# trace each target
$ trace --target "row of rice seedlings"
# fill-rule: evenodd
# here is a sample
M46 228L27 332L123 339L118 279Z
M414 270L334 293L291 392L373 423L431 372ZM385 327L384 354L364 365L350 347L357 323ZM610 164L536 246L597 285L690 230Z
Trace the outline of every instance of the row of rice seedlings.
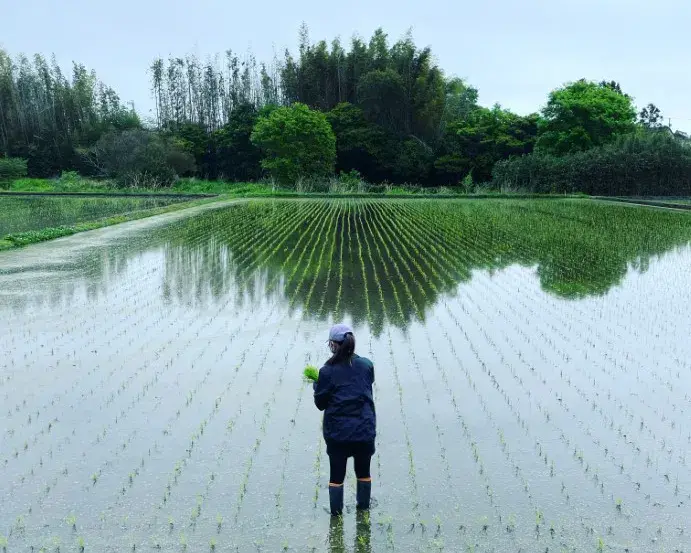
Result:
M351 247L351 241L345 239L350 237L350 224L352 205L350 202L346 202L345 211L340 223L339 246L338 277L338 286L336 294L336 300L332 312L335 320L342 320L342 309L341 309L343 293L344 269L344 245L347 240L350 249ZM323 310L328 286L325 289L320 310L320 316L324 314Z
M346 212L346 206L342 203L338 203L339 210L336 217L328 253L327 256L326 277L319 302L319 306L316 310L317 317L322 318L325 314L325 306L331 280L339 227L342 228L343 219ZM320 264L316 270L316 275L308 293L307 298L304 303L305 307L305 311L310 312L309 302L320 275L321 263L320 257ZM340 290L337 294L336 302L339 301Z
M539 509L538 510L539 512Z
M586 393L576 385L572 383L569 375L564 379L562 370L560 374L567 384L573 387L589 406L597 412L603 419L604 424L603 428L608 428L614 430L615 424L617 425L617 437L615 441L622 439L634 455L640 454L642 450L642 445L638 445L632 436L636 432L640 432L646 427L649 436L658 441L657 435L651 430L649 426L645 426L643 416L640 417L642 424L631 425L626 431L621 424L615 423L614 418L607 413L616 411L612 408L603 409L596 398L605 398L611 401L612 407L616 407L616 410L624 412L626 424L632 423L634 419L633 414L622 400L616 397L615 389L602 386L597 387L596 397L590 399ZM541 331L538 326L537 331L543 341L553 344L550 350L558 353L563 358L568 356L559 350L559 346ZM594 383L595 379L593 375L587 371L587 366L580 363L573 363L573 369L577 372L582 372L589 382ZM602 371L611 377L615 384L617 376L612 374L598 359L590 361ZM543 322L556 332L560 331L550 322L551 318L543 318ZM530 306L524 304L522 299L518 298L524 309L528 310L532 316L537 317ZM527 344L532 344L532 339L519 330ZM560 333L561 341L569 342L568 338ZM672 448L668 448L668 455L672 454ZM599 443L596 443L600 448L605 447ZM566 407L562 399L561 407ZM539 349L535 343L533 349ZM607 457L607 448L605 448L605 457ZM672 421L672 430L675 425ZM510 308L510 302L506 305Z
M436 416L433 409L432 412L432 417L437 433L437 438L441 453L439 455L446 467L446 474L450 487L449 489L453 490L453 486L451 484L451 478L450 467L446 458L445 451L441 434L441 429L439 425L436 421ZM412 360L423 386L429 406L431 404L431 399L428 386L414 352L410 346L409 341L409 356ZM399 239L395 236L387 236L387 238L394 249L398 253L396 244ZM408 277L411 281L415 281L415 276L409 266L406 266ZM490 501L492 498L491 490L489 484L487 484L486 489L489 493ZM438 533L441 531L440 526L438 523L435 539L438 538ZM454 396L452 395L452 400L456 409L458 415L458 411ZM400 279L405 282L404 278L399 269L398 274ZM389 257L393 260L402 260L400 255L396 257ZM483 475L485 474L481 464L480 467L480 474ZM382 243L386 244L380 234L379 236ZM467 427L464 427L466 437L468 431ZM436 361L439 369L439 360L434 357ZM403 243L401 244L404 249L407 244ZM501 514L499 514L499 520L501 520ZM485 524L485 530L488 528ZM380 225L385 228L384 224ZM495 508L498 506L494 503ZM393 261L395 265L397 261ZM442 370L445 376L445 371ZM462 417L460 422L463 422ZM474 443L472 445L476 447Z
M431 357L444 385L451 402L457 422L458 422L462 435L466 442L467 449L472 452L475 463L477 474L489 505L495 512L495 516L501 525L503 509L493 490L493 486L483 463L477 443L477 438L473 435L469 425L463 415L459 406L461 402L457 397L444 365L438 360L441 356L434 351L439 348L432 343L432 339L427 328L425 334ZM451 338L445 330L442 330L444 336L451 345ZM511 525L507 525L507 531L512 533L515 528L515 524ZM460 530L464 531L466 527L464 524ZM485 531L484 524L483 531Z
M287 209L284 203L278 204L276 217L278 221L276 225L269 223L260 226L256 220L250 228L249 233L252 239L246 238L233 241L233 247L245 248L244 252L236 258L237 267L241 270L237 276L241 280L245 278L269 259L282 251L285 244L300 228L305 221L315 217L321 209L319 203L311 203L297 205L295 209ZM264 230L260 235L264 241L263 246L259 249L255 230L258 225Z
M244 475L244 479L240 489L238 500L236 504L236 509L234 517L236 521L240 511L249 481L249 475L251 471L254 460L254 454L256 454L261 442L261 436L266 430L266 425L268 422L268 418L271 412L270 407L273 401L270 401L266 403L268 405L264 420L260 428L260 434L255 441L253 452L246 464L246 469ZM318 233L317 243L313 244L309 241L305 243L304 252L311 246L313 250L321 239ZM268 349L258 370L259 371L266 361L269 351ZM278 384L282 383L283 377L281 374ZM205 494L200 494L203 503ZM299 324L296 330L296 336L299 331ZM255 381L258 376L258 372L255 375Z
M324 217L324 223L319 232L325 232L325 240L321 240L313 247L300 279L296 287L295 292L289 300L289 308L294 307L299 292L307 275L310 274L314 276L303 301L305 310L309 312L309 307L311 298L318 280L321 274L322 261L327 248L329 245L329 241L326 237L331 234L335 237L338 225L338 221L342 211L342 206L338 203L334 203L334 210L328 212ZM313 263L313 257L321 241L321 249L317 256L317 260ZM333 229L333 233L328 233L324 231L330 227L325 224L328 220ZM329 259L331 259L332 251L331 249Z
M391 238L388 232L388 217L382 217L375 205L370 211L369 216L366 220L370 234L378 239L374 244L381 245L384 250L386 257L382 257L382 252L377 248L378 254L382 260L382 265L386 268L386 260L390 260L393 264L395 273L403 287L405 292L405 296L410 306L412 306L418 319L423 320L424 314L417 303L408 284L409 279L412 285L416 285L418 289L424 294L424 289L415 277L408 279L403 276L396 260L401 263L405 271L412 276L412 272L405 259L401 256L396 243ZM405 320L404 310L396 293L394 293L394 297L397 303L397 310L400 316ZM387 278L395 291L395 280L391 278L387 270ZM374 225L370 225L370 220L373 220ZM389 249L389 245L392 246L393 252ZM384 233L383 237L380 228Z
M24 394L21 401L14 409L14 419L20 424L10 430L10 435L26 437L33 420L37 420L43 413L54 411L59 407L60 401L70 393L81 389L85 378L95 373L98 366L90 368L86 374L81 366L77 369L73 368L81 361L75 351L71 352L67 351L64 355L60 355L61 340L64 345L65 341L63 334L56 344L48 344L42 349L35 347L37 354L34 359L34 365L26 368L26 375L30 374L41 381L40 385L54 391L40 407L29 403L30 396L35 394L36 386L28 386L24 388L30 394ZM48 347L56 368L60 366L60 361L64 361L62 366L71 365L63 371L53 370L44 376L37 374L36 365L45 361L38 353L39 350L48 352ZM75 378L68 389L63 387L66 378L70 378L65 372L74 375L80 375L81 378ZM36 445L40 436L46 433L37 432L30 440L25 438L25 442ZM88 324L84 320L84 324L79 326L78 331L79 335L84 335ZM23 407L26 418L21 417L22 411L19 405ZM8 417L12 418L13 413L8 410ZM34 334L33 340L36 340L38 335ZM52 363L46 365L48 368L52 367ZM93 325L98 324L95 318ZM58 418L51 415L52 419ZM47 423L52 427L51 422ZM18 380L16 384L21 384Z
M582 451L580 454L579 453L580 457L581 463L583 459L582 455ZM542 447L537 444L535 444L539 447L541 453L542 455ZM538 407L540 405L539 403L539 399L537 398L534 400L538 403ZM547 457L546 455L544 456L545 460L545 466L547 463ZM586 474L588 470L588 465L586 465ZM562 492L564 492L564 485L562 485ZM541 382L545 380L538 376L541 380ZM550 421L549 416L547 419L548 423ZM530 393L528 389L526 393ZM591 532L592 530L592 525L590 528ZM614 498L611 499L614 501ZM562 431L562 435L563 437L563 433ZM568 496L567 494L567 498L568 500ZM621 510L620 507L619 510ZM534 373L534 368L533 371Z
M412 496L412 522L413 528L416 523L421 520L420 508L420 497L418 488L416 467L414 457L414 452L403 400L403 389L400 378L398 365L394 356L390 327L387 332L389 348L389 360L392 365L395 384L397 388L401 420L403 424L408 460L409 474ZM371 247L361 217L359 217L360 229L356 228L358 238L362 233L362 240L365 244L370 266L374 271L374 279L384 311L384 319L390 319L391 315L387 313L381 285L382 278L380 278L373 259ZM383 278L392 281L385 264L385 274ZM400 310L400 301L394 287L394 296ZM378 252L380 260L382 252ZM375 249L379 245L375 243Z
M95 483L96 479L97 481L98 476L100 473L100 471L98 471L93 473L97 477L93 479ZM123 450L127 443L123 442Z
M49 493L55 489L60 479L67 476L68 472L66 467L60 468L50 480L45 480L42 485L44 490L44 495L38 498L39 505ZM98 470L92 473L90 484L95 484L98 480L101 471ZM30 504L27 513L32 513L32 506ZM118 455L120 447L115 450L114 455ZM43 465L43 458L40 458L38 464ZM52 459L52 448L49 452L49 455ZM69 440L64 444L69 446ZM73 429L72 436L76 434ZM31 470L33 473L33 467Z
M284 500L286 473L291 450L292 435L294 431L298 418L299 411L302 404L305 392L309 387L302 385L297 395L296 404L290 420L291 426L289 433L282 438L281 450L283 454L283 460L281 466L281 473L278 488L274 495L276 502L276 508L275 523L278 527L282 526L284 510ZM310 362L310 357L307 353L304 358L305 363ZM286 352L286 367L288 364L288 352Z
M632 304L624 305L627 309L626 313L622 312L616 313L611 313L612 306L610 301L607 307L610 324L624 332L627 336L632 334L636 339L633 345L640 344L645 344L646 347L640 349L640 353L647 358L650 353L649 349L654 352L654 361L645 365L653 369L663 360L669 358L670 350L674 350L677 347L675 343L665 344L665 348L658 348L655 341L645 340L649 334L642 336L638 331L635 325L624 325L623 321L630 320L632 313L637 312L633 310ZM526 259L539 259L541 252L537 251L532 247L521 242L517 250L525 253ZM598 313L594 313L592 308L587 310L576 303L573 307L576 312L589 318L593 318ZM565 266L552 260L552 263L560 267L565 267L565 271L573 271L573 265ZM613 331L618 338L622 338L620 334L616 334L617 331L610 326L609 330L610 338ZM599 330L596 325L592 330L601 338ZM597 318L601 319L603 314L601 312ZM607 345L611 345L611 340L607 340ZM628 348L625 353L630 354L630 348ZM675 356L677 363L681 357Z
M311 241L318 229L324 225L323 210L318 217L313 217L305 229L301 231L295 244L291 252L284 260L276 274L285 276L284 289L287 289L288 285L293 279L298 269L307 250L304 246L300 249L304 240ZM275 277L267 286L267 293L273 292L276 286L280 281ZM292 270L288 274L287 270L296 250L301 252L294 264Z
M210 474L214 475L207 480L206 487L203 493L196 493L197 502L192 512L189 525L194 526L201 512L203 504L209 492L212 485L217 483L216 473L220 474L222 467L222 462L227 451L237 419L243 412L245 399L253 387L251 383L245 394L239 394L240 400L237 404L235 415L226 421L224 439L219 444L216 456L216 467ZM229 379L220 396L218 396L210 413L204 420L208 422L214 418L220 412L220 407L229 392L235 389L235 381L249 351L253 349L257 341L261 337L264 327L274 314L278 304L274 302L273 307L268 312L263 322L259 327L255 336L245 342L245 348L240 352L235 354L240 359L231 372ZM191 462L194 446L194 440L190 448L185 451L186 455L179 457L175 464L166 484L163 499L158 508L163 511L177 508L177 502L173 497L173 493L185 469L189 466L196 466ZM260 371L265 365L269 349L256 370ZM171 513L168 518L168 524L172 531L173 518ZM196 441L201 435L192 437ZM251 310L248 314L248 320L252 315ZM154 520L148 523L153 524Z
M122 442L118 442L118 445L114 452L107 456L99 468L92 473L90 485L95 486L96 484L103 475L104 468L113 466L118 457L125 449L131 445L132 440L137 433L135 428ZM131 471L130 476L133 472L137 475L144 466L144 457L142 457L140 464L135 470L137 472ZM151 414L161 405L160 399L154 406ZM61 474L66 476L68 471L64 470ZM52 484L53 489L57 483L55 480ZM192 338L189 339L188 345L192 343ZM149 455L151 454L151 450L149 448ZM155 443L153 447L158 447Z

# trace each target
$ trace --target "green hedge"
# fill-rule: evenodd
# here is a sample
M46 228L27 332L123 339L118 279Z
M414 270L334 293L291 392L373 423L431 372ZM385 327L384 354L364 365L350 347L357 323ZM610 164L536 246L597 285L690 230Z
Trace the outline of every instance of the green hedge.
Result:
M537 153L498 162L493 171L493 184L499 187L512 187L540 193L567 193L582 192L592 195L643 196L691 195L691 143L659 132L648 132L624 137L612 144L560 157Z

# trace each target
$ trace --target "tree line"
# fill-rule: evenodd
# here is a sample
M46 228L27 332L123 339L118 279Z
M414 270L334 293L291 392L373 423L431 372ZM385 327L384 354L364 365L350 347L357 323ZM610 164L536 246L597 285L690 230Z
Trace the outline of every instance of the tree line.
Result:
M230 50L203 61L192 55L153 60L149 73L155 109L153 121L142 123L132 107L125 106L114 91L77 63L68 79L54 61L20 56L14 60L0 50L0 156L26 159L26 172L36 176L52 176L68 170L118 179L122 182L169 184L178 176L245 181L270 176L286 184L301 178L348 174L373 182L474 187L478 182L538 190L582 190L590 186L586 172L577 174L567 185L555 168L582 162L587 151L589 163L605 163L590 170L616 174L615 153L625 139L649 153L648 164L661 157L652 153L664 146L675 164L657 162L666 189L672 189L677 178L691 173L683 138L662 130L660 109L651 104L637 112L631 97L614 81L591 82L580 79L550 93L542 112L522 116L496 105L490 108L478 105L479 91L465 80L445 75L428 48L417 47L410 32L391 44L384 30L376 30L368 41L355 37L345 46L340 40L311 42L305 25L301 27L297 52L286 51L268 63L258 62L252 54L240 55ZM615 177L609 194L627 188ZM652 177L641 174L647 183Z

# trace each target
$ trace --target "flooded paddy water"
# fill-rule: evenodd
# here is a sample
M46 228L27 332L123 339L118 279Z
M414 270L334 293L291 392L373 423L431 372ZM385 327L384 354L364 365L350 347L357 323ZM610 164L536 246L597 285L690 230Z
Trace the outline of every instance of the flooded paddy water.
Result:
M691 339L691 245L691 214L575 200L352 200L259 200L187 210L0 254L0 547L13 551L375 551L691 551ZM368 518L354 513L355 480L349 464L344 521L334 524L326 513L328 463L311 386L301 379L304 365L324 363L328 325L343 320L354 325L358 352L375 362L378 435L372 475L375 504Z

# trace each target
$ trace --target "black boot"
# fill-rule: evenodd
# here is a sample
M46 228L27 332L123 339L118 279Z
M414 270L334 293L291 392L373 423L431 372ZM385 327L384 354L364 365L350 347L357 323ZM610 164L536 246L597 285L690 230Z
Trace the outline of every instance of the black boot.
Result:
M370 508L371 486L371 480L367 481L359 480L357 482L357 492L356 496L357 502L357 510L367 510Z
M330 510L332 516L338 516L342 514L343 509L344 487L343 485L337 486L331 486L330 484L329 488Z

